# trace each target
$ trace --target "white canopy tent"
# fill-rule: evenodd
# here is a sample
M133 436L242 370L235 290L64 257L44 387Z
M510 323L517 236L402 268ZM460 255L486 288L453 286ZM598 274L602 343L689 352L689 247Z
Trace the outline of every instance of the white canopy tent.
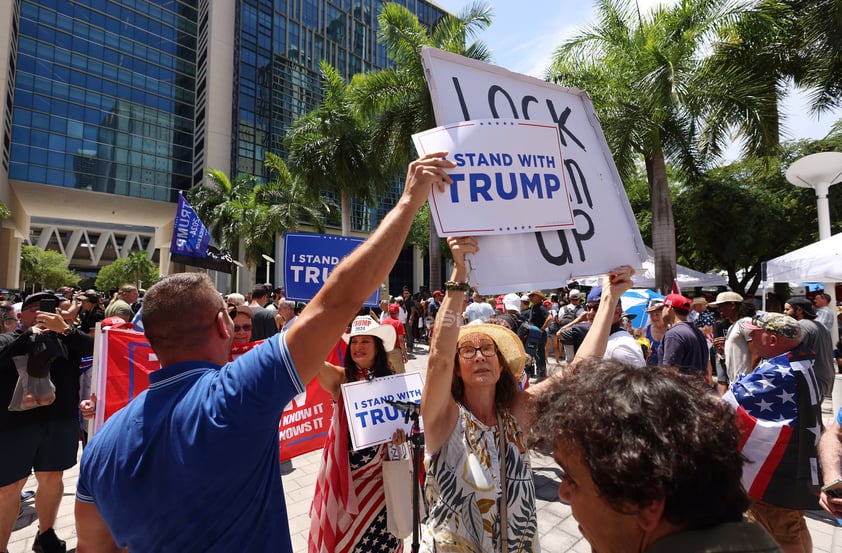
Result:
M684 288L695 287L708 287L727 286L727 282L726 278L720 275L700 272L677 264L676 269L677 276L676 279L680 287ZM654 253L651 248L646 247L647 259L643 264L643 271L635 274L632 278L634 284L634 288L655 288L656 284L655 276ZM601 282L599 278L582 278L577 281L587 286L597 285Z
M828 238L793 251L766 262L766 282L842 282L842 232Z

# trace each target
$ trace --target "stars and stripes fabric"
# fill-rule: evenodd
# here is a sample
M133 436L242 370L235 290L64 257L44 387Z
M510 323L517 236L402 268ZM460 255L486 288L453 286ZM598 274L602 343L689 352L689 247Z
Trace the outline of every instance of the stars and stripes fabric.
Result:
M811 351L793 350L761 363L752 373L741 376L721 399L735 408L741 433L740 449L747 460L744 464L742 482L750 497L781 507L793 509L817 509L820 482L817 457L817 444L822 431L821 412L821 398L812 368L814 356Z
M386 447L376 446L353 452L349 450L349 429L341 396L334 408L334 414L324 449L313 500L310 511L311 525L308 541L308 553L349 553L353 551L364 551L398 553L403 552L403 541L390 534L387 529L385 494L382 475L382 462L385 457Z

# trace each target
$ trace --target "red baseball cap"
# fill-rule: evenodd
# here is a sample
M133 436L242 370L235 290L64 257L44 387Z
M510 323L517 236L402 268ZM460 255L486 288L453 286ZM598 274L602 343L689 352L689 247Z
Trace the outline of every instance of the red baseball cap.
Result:
M692 303L690 299L680 294L670 294L665 297L663 302L664 306L667 306L687 311L690 311Z

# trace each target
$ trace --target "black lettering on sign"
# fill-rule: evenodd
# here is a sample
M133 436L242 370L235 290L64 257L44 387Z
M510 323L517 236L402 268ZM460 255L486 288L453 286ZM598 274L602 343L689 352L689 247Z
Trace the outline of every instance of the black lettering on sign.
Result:
M510 117L516 119L521 118L517 110L515 98L504 87L498 84L494 84L489 87L486 95L488 106L493 118ZM572 111L570 107L566 106L560 112L551 98L545 98L545 104L548 111L547 115L558 126L561 143L568 147L568 138L583 151L587 151L581 140L566 126ZM458 77L451 78L464 120L471 120L470 111ZM531 104L541 104L535 96L525 95L520 100L521 111L524 119L530 120L529 108ZM509 113L498 111L498 102L508 106ZM538 119L547 119L542 114L535 114Z
M593 209L593 202L589 192L589 188L584 174L578 163L573 159L565 159L564 164L567 170L572 189L570 194L575 194L575 198L571 196L570 201L580 205L584 203L590 208Z
M586 211L574 209L574 220L584 221L587 226L584 231L580 231L578 226L572 229L562 230L557 230L556 234L559 240L558 244L561 250L558 254L551 253L544 240L544 233L535 233L535 235L539 250L543 258L548 262L555 265L560 266L573 262L573 258L568 237L572 238L575 244L580 262L586 262L586 254L583 243L594 236L594 228L593 221Z

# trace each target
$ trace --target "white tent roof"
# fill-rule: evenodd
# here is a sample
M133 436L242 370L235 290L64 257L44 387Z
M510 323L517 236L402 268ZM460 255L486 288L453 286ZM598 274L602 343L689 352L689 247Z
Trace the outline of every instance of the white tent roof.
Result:
M677 280L680 287L706 287L727 286L727 279L720 275L710 274L701 272L685 267L681 265L677 265ZM654 261L654 253L651 248L646 247L648 258L643 264L643 271L635 274L632 278L635 288L653 288L656 286ZM584 285L599 285L600 279L596 278L577 279Z
M828 238L793 251L768 261L766 265L766 280L770 282L835 282L842 281L842 232Z

